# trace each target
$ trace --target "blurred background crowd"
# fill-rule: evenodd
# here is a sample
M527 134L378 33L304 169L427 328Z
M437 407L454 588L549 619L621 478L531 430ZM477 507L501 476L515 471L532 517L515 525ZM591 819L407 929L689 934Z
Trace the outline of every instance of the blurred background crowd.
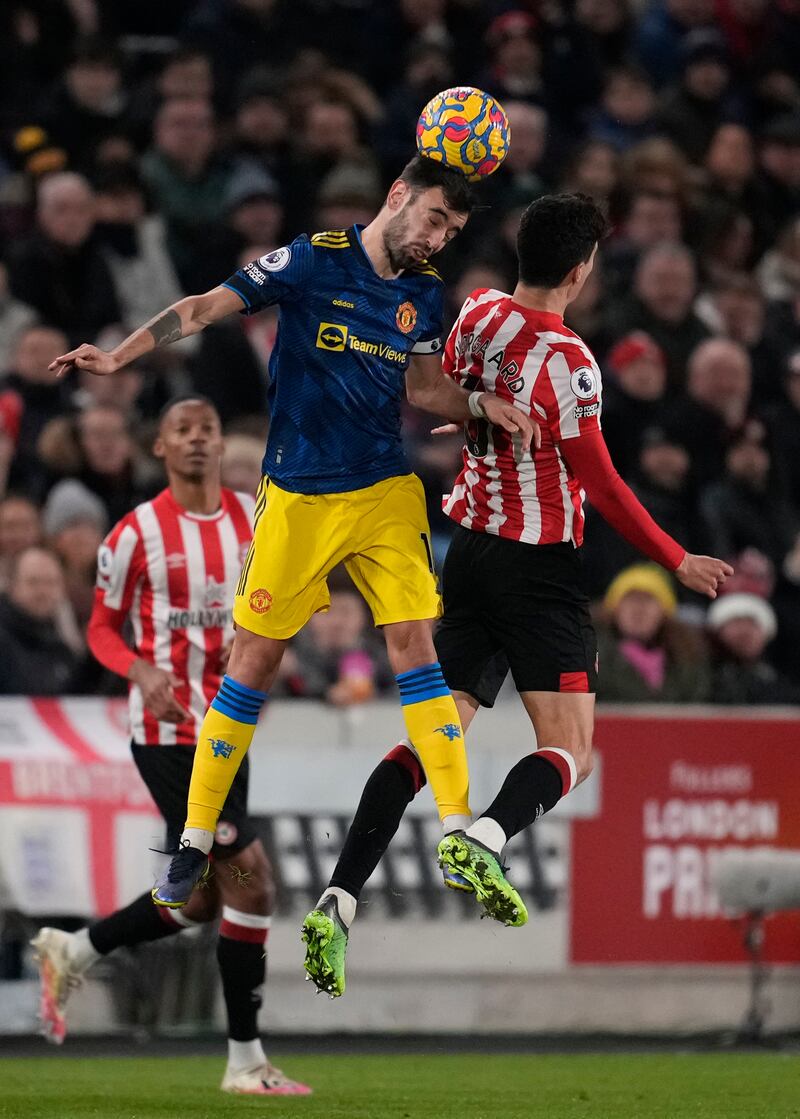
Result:
M478 84L501 100L513 125L511 151L502 169L479 189L481 209L436 263L447 281L449 327L466 295L477 286L510 290L515 280L514 236L521 208L545 191L580 190L603 202L614 226L588 284L566 320L592 346L604 373L603 428L617 468L658 521L689 549L733 561L737 574L709 610L640 558L589 510L584 565L599 619L601 700L742 703L800 702L800 40L799 0L380 0L138 0L6 0L0 11L0 605L1 693L65 694L120 689L89 662L82 637L91 607L96 548L113 522L164 484L149 450L157 411L175 392L200 391L216 402L227 432L224 484L254 492L268 423L264 399L277 313L233 319L150 356L108 380L80 375L55 383L46 365L70 345L91 340L106 349L176 298L213 287L243 263L302 233L369 222L392 179L413 152L415 120L428 97L451 84ZM352 704L393 686L363 602L335 578L332 611L316 616L286 657L279 692ZM424 481L439 563L451 528L440 507L459 467L460 438L430 436L431 417L408 410L405 429L413 465Z

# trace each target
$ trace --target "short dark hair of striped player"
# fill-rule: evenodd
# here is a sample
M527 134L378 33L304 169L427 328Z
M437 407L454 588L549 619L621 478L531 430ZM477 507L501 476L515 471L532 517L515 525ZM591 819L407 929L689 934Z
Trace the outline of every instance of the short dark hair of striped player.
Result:
M564 194L541 196L528 206L521 217L517 238L517 247L520 281L528 286L553 289L560 286L570 271L582 262L588 261L596 244L606 235L608 228L606 217L594 200L583 194Z

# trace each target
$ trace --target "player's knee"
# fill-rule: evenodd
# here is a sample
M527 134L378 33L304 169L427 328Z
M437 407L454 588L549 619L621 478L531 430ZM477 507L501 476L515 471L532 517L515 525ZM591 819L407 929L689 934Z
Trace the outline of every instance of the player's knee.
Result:
M276 640L251 633L241 629L237 631L227 668L227 676L241 684L257 690L268 691L279 669L286 642Z
M437 657L433 643L431 629L427 622L410 622L390 625L385 627L387 651L393 671L398 674L436 662Z

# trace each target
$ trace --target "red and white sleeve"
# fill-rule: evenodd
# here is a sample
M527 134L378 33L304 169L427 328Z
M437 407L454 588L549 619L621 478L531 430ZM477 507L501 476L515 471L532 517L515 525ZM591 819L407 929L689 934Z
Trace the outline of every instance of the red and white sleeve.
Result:
M98 550L97 576L93 608L87 631L87 641L94 656L106 667L122 676L126 676L137 655L122 638L121 632L132 603L135 590L143 571L145 563L144 549L134 517L131 513L116 525Z
M543 400L551 430L558 432L558 440L568 440L601 429L600 416L602 405L602 379L600 369L589 349L576 340L576 343L565 343L552 350L545 362L543 388Z

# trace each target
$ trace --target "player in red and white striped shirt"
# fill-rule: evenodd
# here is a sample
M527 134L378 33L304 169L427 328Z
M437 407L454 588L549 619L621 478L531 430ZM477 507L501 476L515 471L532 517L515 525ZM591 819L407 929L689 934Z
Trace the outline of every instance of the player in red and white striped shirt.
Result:
M458 524L442 571L444 613L435 637L436 651L466 730L480 706L491 707L509 670L535 730L537 749L513 767L494 802L474 824L465 816L460 831L446 835L438 850L448 885L473 891L489 916L511 925L527 920L523 904L510 905L501 890L500 853L507 840L537 819L591 772L597 648L581 572L584 496L628 540L690 588L713 598L732 568L716 558L691 555L656 525L611 464L600 427L602 392L600 371L587 345L563 323L563 314L589 276L606 222L594 202L581 196L562 195L539 198L523 214L518 235L519 281L511 296L496 290L477 290L466 301L445 348L444 372L471 392L462 470L443 507ZM352 918L359 893L398 826L404 810L426 779L411 742L396 746L370 776L329 887ZM518 439L488 423L481 404L483 393L493 393L531 414L541 427L541 445L524 452Z
M244 555L252 537L253 498L220 487L223 441L219 416L209 400L193 397L173 401L163 412L154 451L164 461L169 485L155 499L140 505L117 524L99 550L96 598L88 632L89 647L103 665L129 679L133 758L165 820L169 848L176 848L181 834L197 736L208 704L218 691L233 634L232 605ZM310 1089L289 1079L267 1062L258 1033L257 1018L265 976L265 949L274 894L271 866L247 809L248 766L244 759L221 813L213 850L216 870L205 890L195 891L189 904L178 912L155 905L149 891L128 906L75 935L44 928L35 942L40 956L49 1034L55 1040L64 1040L64 1000L90 965L116 948L158 939L222 915L217 953L229 1021L229 1060L222 1086L225 1092L266 1095L308 1094ZM132 624L135 648L129 648L122 633L128 618Z

